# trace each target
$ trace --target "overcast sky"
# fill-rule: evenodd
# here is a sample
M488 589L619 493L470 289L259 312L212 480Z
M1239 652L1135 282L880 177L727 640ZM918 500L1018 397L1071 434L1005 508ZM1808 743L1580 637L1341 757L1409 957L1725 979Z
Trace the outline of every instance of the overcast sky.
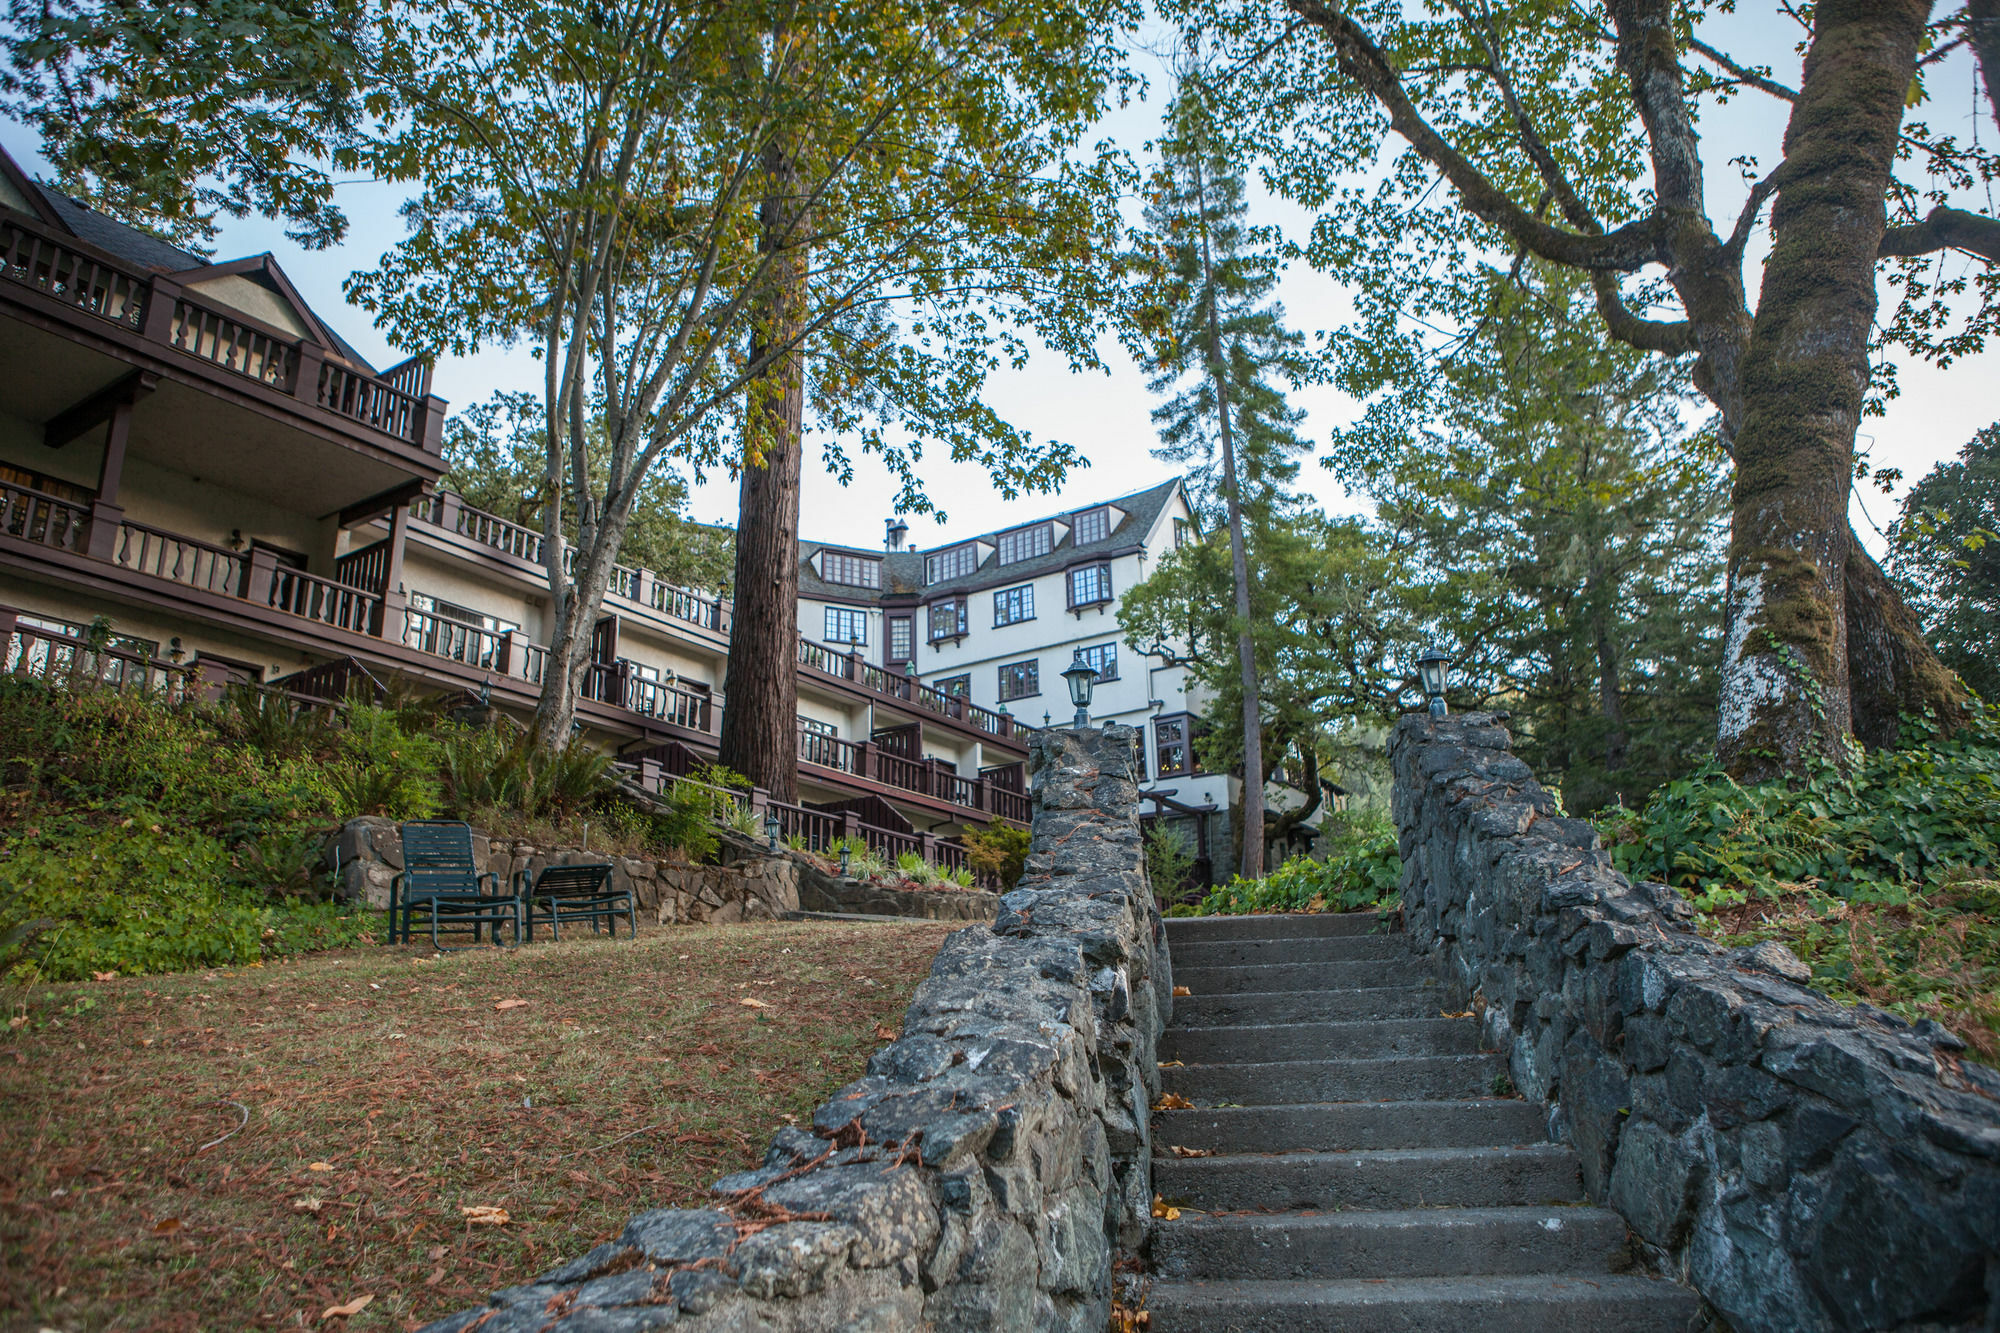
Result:
M1061 495L1000 500L982 469L927 457L919 468L927 490L950 519L947 529L926 515L912 519L911 541L931 547L945 531L963 535L1143 488L1173 473L1149 453L1155 443L1144 376L1107 336L1102 343L1109 374L1071 375L1054 356L1038 356L1025 370L1000 372L990 381L987 398L1004 417L1039 438L1072 442L1091 464L1072 475ZM341 185L339 198L353 224L347 242L331 251L303 252L275 224L253 219L225 226L216 252L223 259L270 249L310 302L380 366L402 359L357 311L342 312L341 284L352 270L368 268L400 235L401 188L355 181ZM1901 370L1903 392L1885 417L1863 422L1860 444L1879 466L1898 466L1912 482L1999 415L2000 352L1991 351L1942 371L1912 363ZM1786 106L1751 93L1727 109L1706 115L1703 126L1711 214L1719 230L1727 231L1745 193L1732 157L1755 156L1766 171L1778 158ZM854 482L844 489L809 456L804 483L802 533L811 540L878 545L896 486L874 458L857 459ZM1990 143L1996 134L1968 56L1959 52L1930 73L1930 101L1915 113L1937 132ZM517 348L439 362L433 390L461 408L504 388L540 389L537 362ZM1744 59L1768 62L1782 81L1798 82L1797 29L1783 16L1737 14L1708 25L1703 35ZM1349 308L1338 281L1300 266L1287 274L1280 291L1291 324L1311 336L1340 324ZM1155 76L1150 102L1122 110L1101 128L1139 157L1153 132L1166 84ZM1357 405L1331 388L1300 393L1293 401L1307 412L1305 436L1317 439L1355 414ZM736 507L735 485L714 477L694 492L695 518L732 524ZM1333 474L1308 464L1300 481L1330 509L1358 508ZM1301 211L1268 198L1253 199L1258 214L1302 241L1311 219ZM31 131L0 120L0 143L38 174L44 174ZM1871 488L1862 499L1873 522L1888 527L1896 502ZM1871 524L1857 511L1856 530L1880 549ZM1956 254L1946 260L1947 273L1962 272L1974 262ZM1974 199L1964 204L1992 212L1992 200ZM1884 287L1885 309L1896 298Z

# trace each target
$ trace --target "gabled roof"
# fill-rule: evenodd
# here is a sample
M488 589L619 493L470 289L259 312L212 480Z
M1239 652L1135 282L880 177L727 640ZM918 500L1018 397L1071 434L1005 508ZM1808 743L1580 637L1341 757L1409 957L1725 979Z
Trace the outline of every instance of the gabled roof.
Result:
M1115 556L1140 547L1184 481L1177 477L1140 492L1065 509L1039 519L950 541L925 551L888 551L804 541L800 543L799 596L816 600L874 602L891 595L930 596L1008 586L1056 572L1094 555ZM924 582L926 556L977 540L991 545L998 534L1107 506L1123 511L1121 520L1101 540L1080 546L1074 543L1074 529L1062 535L1047 554L1001 566L989 559L970 575L929 585ZM881 560L884 586L877 590L823 581L812 569L811 557L823 550Z

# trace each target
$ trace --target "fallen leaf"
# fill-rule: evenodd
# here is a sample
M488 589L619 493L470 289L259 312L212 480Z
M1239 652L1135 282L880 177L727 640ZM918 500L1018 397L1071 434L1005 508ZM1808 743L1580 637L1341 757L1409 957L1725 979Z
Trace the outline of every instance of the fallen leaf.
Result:
M94 980L101 982L107 982L115 979L119 974L113 969L112 971L94 971L92 974Z
M743 1006L762 1009L771 1007L769 1003L754 997L744 997L739 999L738 1003Z
M1162 1068L1185 1067L1184 1061L1179 1060L1158 1062L1157 1068Z
M1194 1109L1192 1102L1179 1094L1170 1092L1163 1095L1154 1105L1153 1109L1158 1110L1181 1109Z
M1440 1017L1448 1019L1461 1019L1475 1016L1471 1010L1459 1012L1440 1011Z
M315 1172L329 1172L335 1169L332 1164L322 1161L317 1161L309 1164L306 1169Z
M1173 987L1172 995L1176 997L1191 997L1191 990L1187 987L1183 985L1177 985Z
M1153 1201L1151 1211L1153 1217L1157 1219L1176 1220L1180 1217L1180 1210L1176 1207L1168 1205L1160 1195L1156 1194Z
M1203 1158L1213 1155L1213 1150L1190 1148L1177 1145L1170 1145L1169 1151L1175 1158Z
M896 1039L899 1035L896 1031L884 1025L878 1024L875 1030L877 1038L886 1041Z
M504 1011L527 1006L529 1001L522 999L509 999L498 1002L493 1006L496 1011Z
M460 1211L462 1216L469 1224L480 1225L503 1225L510 1221L510 1215L505 1209L495 1206L481 1205L461 1206Z
M157 1235L169 1235L179 1230L182 1224L178 1217L167 1217L154 1224L152 1228L153 1233Z
M321 1316L321 1321L336 1317L347 1317L360 1313L374 1300L372 1294L364 1294L344 1304L328 1307Z
M291 1205L295 1211L309 1212L316 1214L322 1210L323 1202L320 1198L313 1196L303 1196L293 1200Z
M8 1025L10 1030L18 1029L27 1023L27 1018L23 1015L18 1015L10 1017Z

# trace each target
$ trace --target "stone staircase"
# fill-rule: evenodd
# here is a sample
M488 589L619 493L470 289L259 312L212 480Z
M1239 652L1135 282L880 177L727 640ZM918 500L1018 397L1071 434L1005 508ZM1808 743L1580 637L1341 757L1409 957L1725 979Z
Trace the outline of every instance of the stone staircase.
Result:
M1480 1052L1476 1020L1443 1016L1444 992L1423 980L1400 935L1379 933L1375 916L1181 918L1167 922L1176 985L1187 986L1160 1047L1164 1087L1196 1107L1159 1113L1155 1135L1155 1189L1181 1216L1155 1222L1151 1241L1150 1330L1372 1333L1475 1329L1480 1333L1679 1333L1700 1327L1695 1296L1677 1285L1632 1271L1623 1219L1587 1203L1572 1150L1546 1141L1542 1108L1508 1096L1501 1057ZM1172 1147L1209 1151L1210 1156L1174 1157Z

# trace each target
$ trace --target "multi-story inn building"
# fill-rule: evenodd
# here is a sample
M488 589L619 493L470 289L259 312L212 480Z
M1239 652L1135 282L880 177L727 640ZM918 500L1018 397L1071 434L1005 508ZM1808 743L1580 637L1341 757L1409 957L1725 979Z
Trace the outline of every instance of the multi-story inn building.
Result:
M332 698L358 680L403 677L526 714L539 692L549 611L540 535L438 489L444 409L420 360L378 371L307 305L269 254L213 265L40 186L0 152L0 625L8 671L38 671L88 655L95 669L137 677L177 676L211 690L246 681ZM1119 635L1115 600L1192 529L1186 492L1176 483L922 552L905 549L896 524L885 549L803 544L798 655L801 802L777 810L787 830L817 837L860 828L882 845L956 862L955 834L999 820L1026 820L1025 733L1072 712L1060 674L1079 652L1101 672L1092 714L1143 728L1145 777L1166 810L1206 828L1230 804L1227 779L1195 771L1192 700L1180 667ZM728 600L621 567L599 623L579 721L588 736L650 773L681 774L716 751L732 613Z

